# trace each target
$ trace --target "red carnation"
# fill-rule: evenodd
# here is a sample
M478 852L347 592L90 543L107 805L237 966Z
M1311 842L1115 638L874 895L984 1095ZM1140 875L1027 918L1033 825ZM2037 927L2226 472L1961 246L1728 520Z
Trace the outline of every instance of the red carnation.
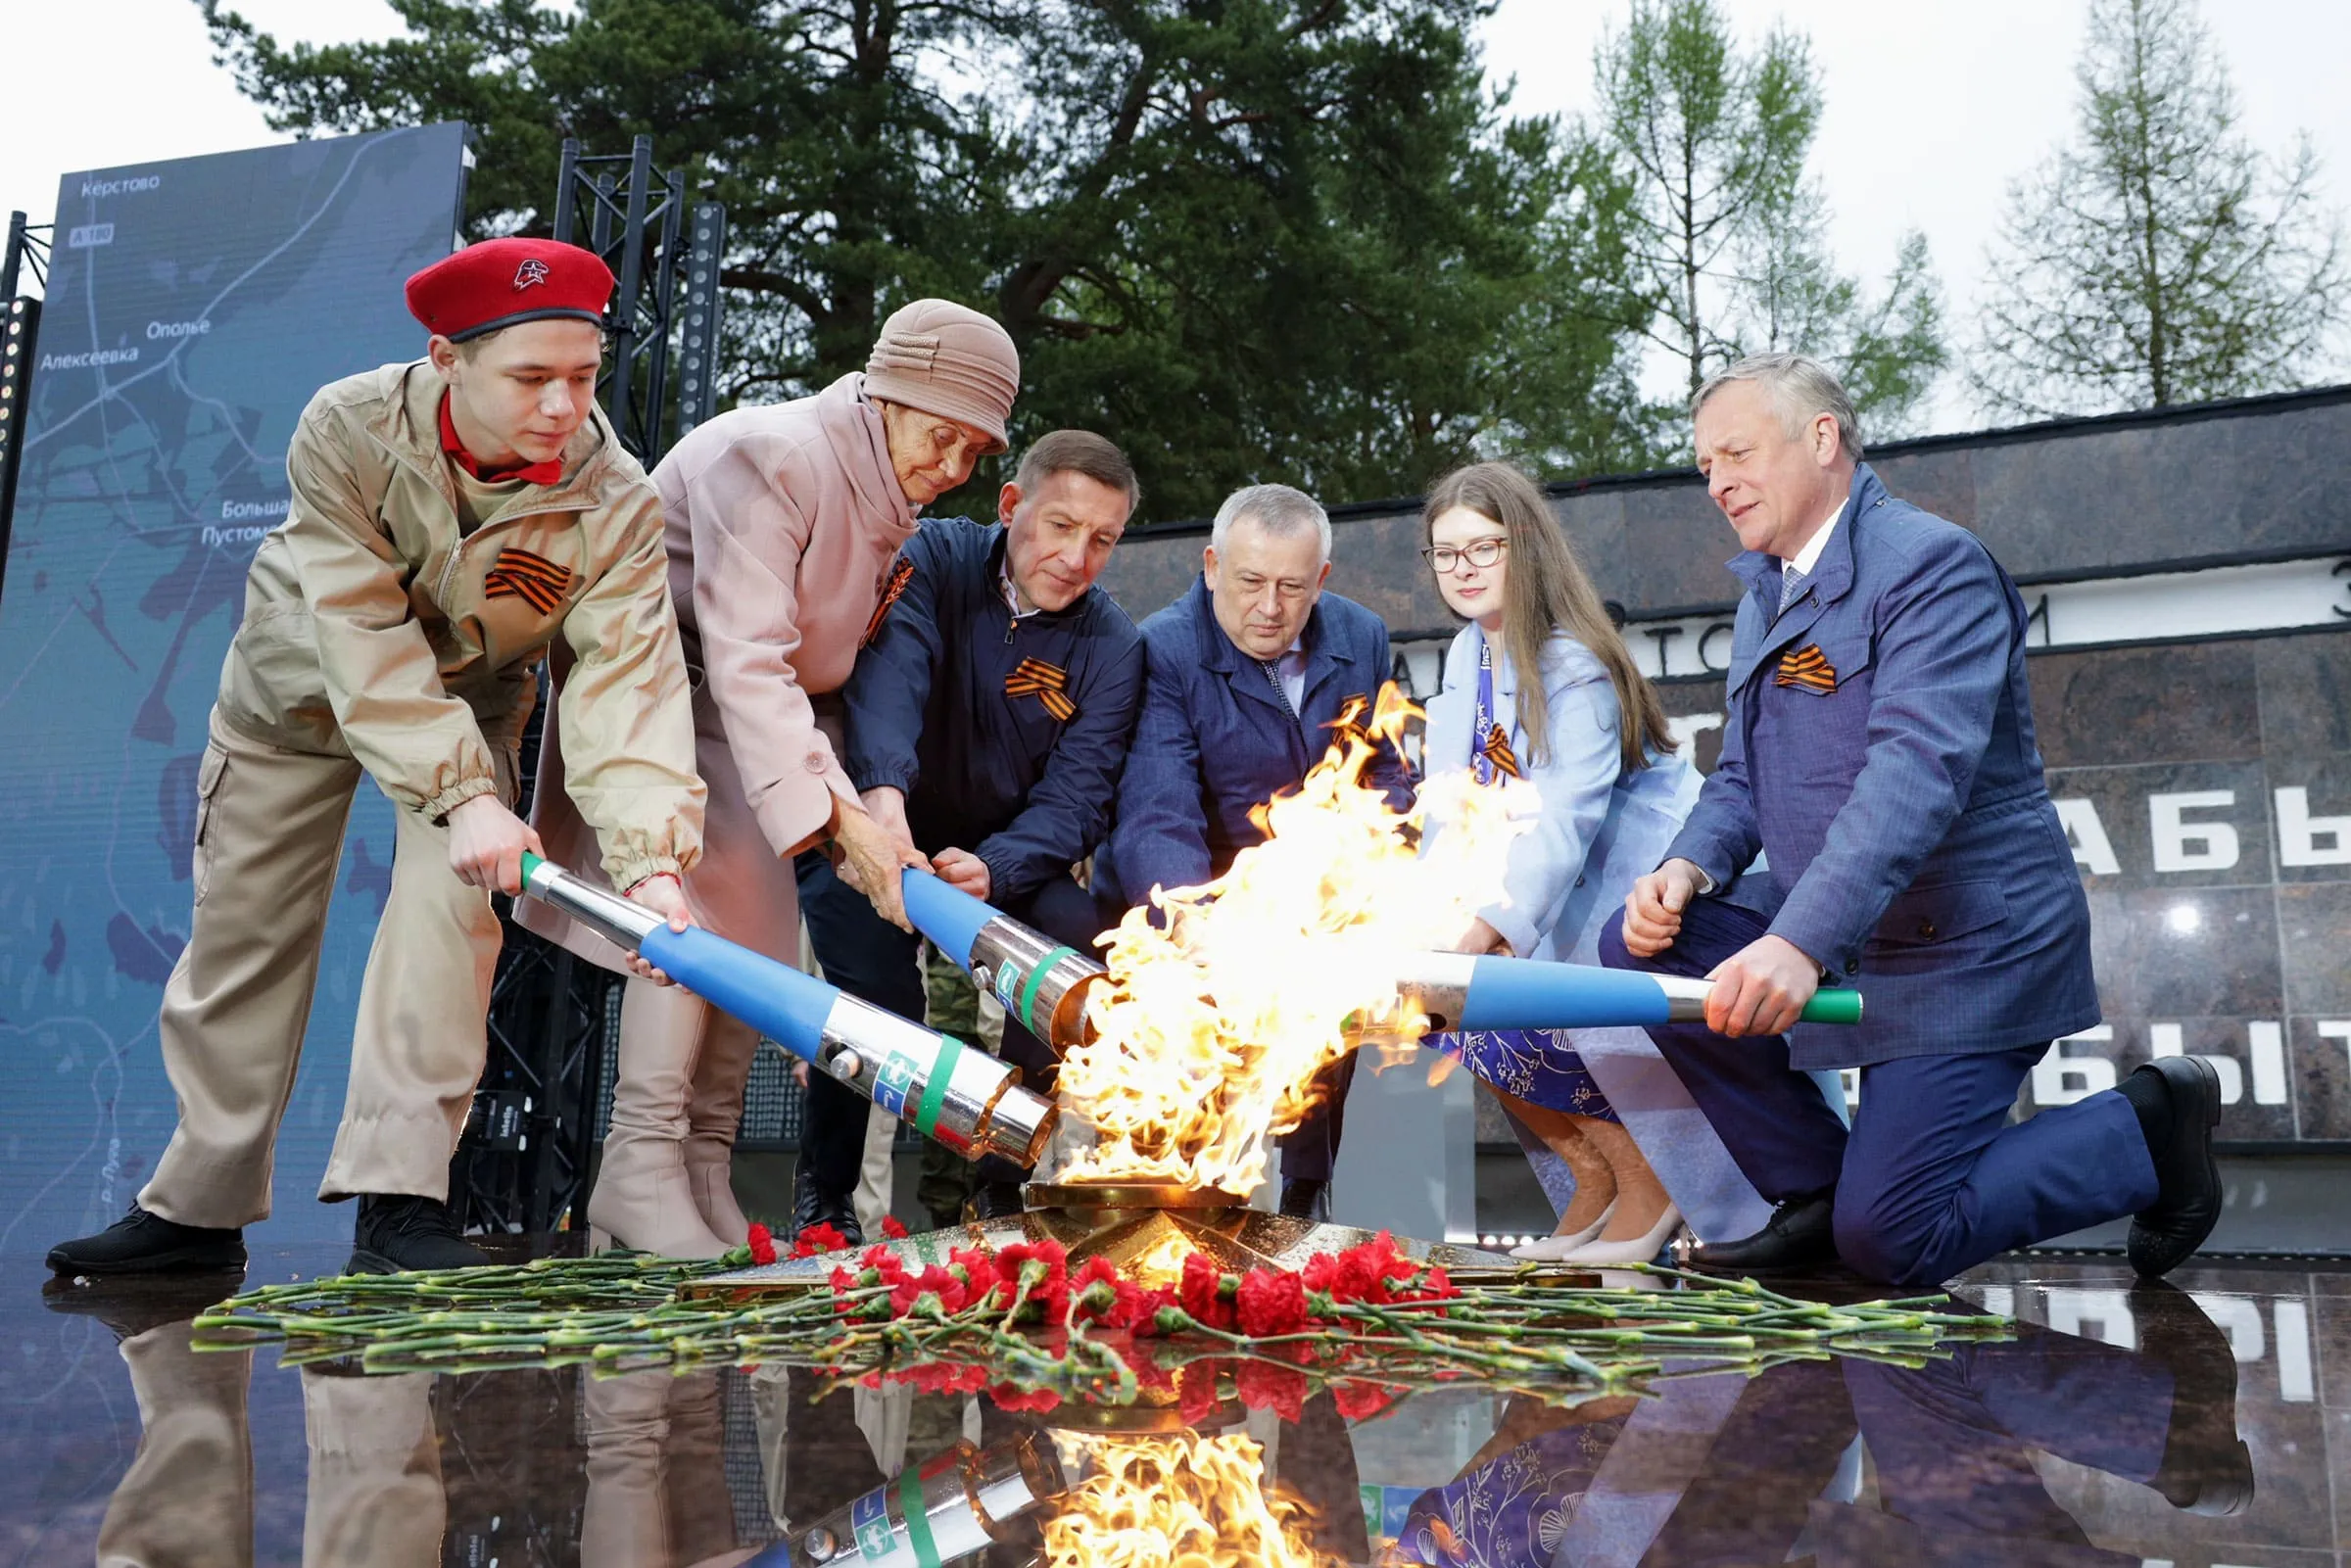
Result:
M1394 1404L1395 1395L1381 1385L1351 1379L1334 1382L1331 1390L1335 1407L1343 1418L1353 1421L1368 1420L1383 1414Z
M1197 1360L1186 1363L1180 1370L1177 1379L1179 1412L1185 1422L1196 1426L1215 1416L1221 1402L1218 1373L1221 1362L1213 1360Z
M1151 1391L1173 1393L1176 1388L1176 1376L1159 1363L1148 1348L1138 1346L1131 1349L1126 1358L1136 1378L1139 1388Z
M1302 1274L1303 1287L1310 1293L1329 1293L1337 1282L1338 1270L1337 1259L1330 1254L1316 1254L1308 1259Z
M1240 1362L1237 1375L1237 1393L1244 1405L1251 1409L1273 1409L1282 1420L1293 1422L1300 1420L1308 1389L1307 1376L1300 1370L1251 1359Z
M1048 1413L1057 1408L1061 1402L1059 1394L1050 1388L1023 1391L1010 1384L999 1384L988 1390L989 1398L1001 1410L1008 1412L1033 1411L1039 1413Z
M881 1231L885 1238L893 1240L906 1238L909 1233L908 1228L892 1214L886 1214L881 1221Z
M802 1259L823 1254L846 1250L849 1245L847 1238L830 1223L820 1223L803 1228L795 1239L792 1257ZM756 1251L757 1239L755 1234L753 1247Z
M1122 1298L1120 1315L1114 1326L1121 1327L1139 1337L1148 1337L1165 1332L1160 1319L1163 1310L1177 1309L1176 1292L1167 1286L1145 1291L1134 1287L1132 1296Z
M752 1261L759 1265L772 1264L777 1260L777 1251L770 1229L762 1223L752 1222L748 1228L748 1246Z
M1241 1332L1259 1338L1298 1333L1305 1329L1307 1318L1304 1287L1298 1274L1262 1266L1250 1270L1240 1283L1236 1294L1237 1319Z
M1132 1292L1134 1288L1121 1277L1116 1267L1099 1256L1087 1260L1071 1282L1071 1301L1069 1315L1071 1322L1114 1321L1120 1305L1122 1291Z
M1184 1310L1198 1323L1211 1329L1231 1330L1236 1322L1234 1309L1223 1294L1228 1277L1205 1254L1191 1253L1183 1260L1178 1288L1178 1300Z

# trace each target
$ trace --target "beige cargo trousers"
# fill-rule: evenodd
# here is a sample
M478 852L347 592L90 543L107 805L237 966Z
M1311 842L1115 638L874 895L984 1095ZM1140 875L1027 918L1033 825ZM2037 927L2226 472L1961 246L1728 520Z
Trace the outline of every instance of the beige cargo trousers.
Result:
M276 1130L290 1098L318 972L323 928L353 798L365 772L396 806L392 882L360 986L344 1114L319 1197L403 1193L446 1201L449 1167L486 1054L486 1013L503 932L485 890L463 884L451 868L447 812L483 793L515 804L517 752L546 650L559 638L573 657L558 699L566 757L555 786L579 806L615 886L690 869L699 851L701 806L684 661L668 594L659 498L598 409L573 437L558 484L486 483L458 474L440 449L441 378L422 362L363 372L320 391L289 442L290 514L257 548L199 770L192 933L166 986L159 1022L163 1060L179 1104L179 1124L139 1204L182 1225L234 1228L268 1216Z
M139 1204L181 1224L227 1229L268 1217L276 1129L292 1092L319 966L325 920L348 817L363 770L355 759L286 750L242 735L216 710L198 778L193 929L166 986L159 1022L163 1059L181 1110L177 1128ZM344 1115L318 1197L327 1202L357 1194L415 1194L446 1200L448 1170L487 1051L486 1015L503 932L487 892L461 882L450 868L448 831L415 811L397 811L391 888L361 980ZM500 798L513 804L512 774L501 767Z

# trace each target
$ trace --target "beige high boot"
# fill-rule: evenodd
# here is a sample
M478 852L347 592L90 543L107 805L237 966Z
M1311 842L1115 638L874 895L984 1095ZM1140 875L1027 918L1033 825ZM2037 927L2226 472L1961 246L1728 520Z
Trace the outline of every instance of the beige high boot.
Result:
M611 1119L587 1215L591 1227L624 1246L672 1258L706 1259L721 1257L735 1244L714 1234L697 1208L686 1165L687 1109L696 1055L720 1016L700 999L678 988L631 977L625 986Z
M693 1067L684 1156L686 1173L694 1201L707 1228L730 1248L747 1241L749 1221L739 1207L731 1185L731 1157L743 1115L745 1087L760 1038L752 1027L715 1009L706 1009L708 1021L703 1031L700 1052Z

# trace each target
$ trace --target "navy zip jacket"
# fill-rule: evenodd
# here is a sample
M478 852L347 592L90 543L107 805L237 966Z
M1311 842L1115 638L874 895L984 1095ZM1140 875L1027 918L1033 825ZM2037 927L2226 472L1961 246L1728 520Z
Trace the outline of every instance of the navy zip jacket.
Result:
M1302 713L1294 715L1260 664L1235 645L1217 621L1204 578L1197 578L1185 596L1147 618L1142 627L1149 675L1128 767L1119 790L1119 818L1106 855L1095 868L1108 897L1130 906L1145 902L1153 886L1194 886L1227 871L1235 854L1265 837L1250 818L1251 809L1300 784L1311 766L1324 757L1334 738L1330 729L1351 699L1373 700L1392 673L1386 627L1373 612L1333 593L1322 593L1301 637L1307 661ZM1413 788L1403 759L1384 747L1364 776L1402 808L1411 802Z
M1000 591L1005 530L957 518L926 518L900 554L908 576L844 686L847 774L859 790L889 785L903 790L914 843L927 854L956 846L974 853L989 867L991 904L1013 905L1089 855L1106 833L1145 675L1140 633L1108 594L1091 587L1067 609L1014 618Z

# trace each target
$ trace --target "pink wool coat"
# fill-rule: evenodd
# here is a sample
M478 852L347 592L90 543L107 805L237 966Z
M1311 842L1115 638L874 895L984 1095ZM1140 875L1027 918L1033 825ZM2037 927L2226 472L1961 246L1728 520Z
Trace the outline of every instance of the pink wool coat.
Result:
M898 546L916 531L915 512L890 467L881 416L863 393L864 376L850 373L809 399L724 413L688 434L651 475L665 511L670 589L684 641L700 774L709 789L702 858L685 879L696 920L742 945L797 964L797 908L791 857L824 832L837 800L857 798L813 702L845 683L859 647L889 606ZM593 869L592 839L559 787L536 795L534 823L552 860L585 876ZM532 900L523 900L522 924L600 963L616 964L616 950ZM561 777L559 743L551 709L540 759L540 780Z

